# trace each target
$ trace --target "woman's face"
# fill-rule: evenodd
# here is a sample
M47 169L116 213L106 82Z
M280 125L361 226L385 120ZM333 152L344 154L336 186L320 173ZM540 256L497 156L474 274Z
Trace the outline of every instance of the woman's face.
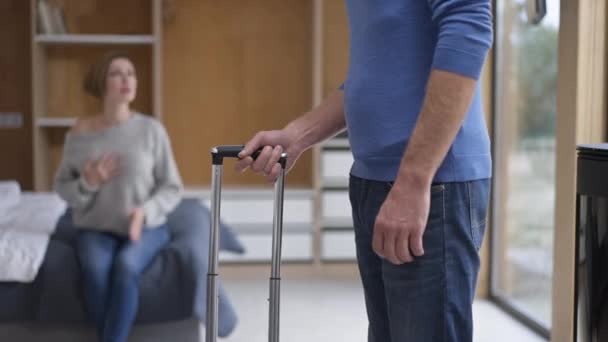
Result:
M137 85L137 80L133 64L127 58L117 58L112 61L108 69L106 80L106 85L105 100L116 103L129 103L133 101L136 95Z

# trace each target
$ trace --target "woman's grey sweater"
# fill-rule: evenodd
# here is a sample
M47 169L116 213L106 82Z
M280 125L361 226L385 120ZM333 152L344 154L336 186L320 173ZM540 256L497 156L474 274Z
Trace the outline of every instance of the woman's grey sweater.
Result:
M135 113L126 121L114 126L95 132L67 132L63 157L54 182L56 192L72 207L74 223L80 228L104 231L124 235L128 234L131 210L141 206L145 214L145 227L149 228L156 227L166 221L167 214L174 209L180 200L183 186L176 165L167 133L161 123L150 117ZM118 156L120 173L96 189L87 185L83 173L84 166L87 160L97 160L107 152Z

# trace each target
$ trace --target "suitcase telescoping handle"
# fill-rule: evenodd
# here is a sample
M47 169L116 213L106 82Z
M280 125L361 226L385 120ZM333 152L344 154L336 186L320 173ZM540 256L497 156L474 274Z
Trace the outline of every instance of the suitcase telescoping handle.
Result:
M212 163L212 177L211 220L209 258L209 266L207 278L207 299L206 332L206 342L216 342L218 334L218 286L217 279L219 275L218 270L219 236L222 171L223 159L228 158L237 158L244 147L243 145L227 145L225 146L217 146L211 149ZM271 265L269 307L269 329L268 334L269 342L279 342L280 276L283 213L285 169L287 161L287 154L283 153L278 161L282 167L278 178L275 183ZM258 157L262 149L251 154L254 159Z

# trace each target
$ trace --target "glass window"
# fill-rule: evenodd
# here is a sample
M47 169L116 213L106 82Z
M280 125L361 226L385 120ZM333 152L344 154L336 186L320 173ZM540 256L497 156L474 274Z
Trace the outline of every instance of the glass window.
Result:
M524 0L496 0L496 63L495 86L494 155L495 167L493 201L494 227L492 281L492 294L520 313L545 329L550 329L555 191L555 133L558 31L559 27L559 0L547 0L546 17L538 24L531 23L527 15L529 2Z

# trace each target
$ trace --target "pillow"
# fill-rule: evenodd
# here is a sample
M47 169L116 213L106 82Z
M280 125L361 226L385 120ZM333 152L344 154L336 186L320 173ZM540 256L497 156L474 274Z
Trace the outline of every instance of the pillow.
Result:
M209 234L211 214L208 208L202 204L200 200L191 198L182 200L180 204L168 217L168 223L173 234L182 234L194 228L203 230L205 234ZM222 222L220 222L220 227L219 246L220 250L224 250L239 254L243 254L246 250L233 232L231 228Z
M171 247L177 249L177 253L192 267L192 271L186 273L196 278L192 282L186 281L196 286L192 300L194 314L203 322L206 322L206 304L207 284L210 214L209 210L198 199L184 199L176 209L169 215L168 220L174 243ZM236 313L228 295L219 279L218 284L219 293L218 310L218 336L223 337L229 336L235 328L238 322ZM220 223L220 249L240 253L244 252L243 246L225 223Z

